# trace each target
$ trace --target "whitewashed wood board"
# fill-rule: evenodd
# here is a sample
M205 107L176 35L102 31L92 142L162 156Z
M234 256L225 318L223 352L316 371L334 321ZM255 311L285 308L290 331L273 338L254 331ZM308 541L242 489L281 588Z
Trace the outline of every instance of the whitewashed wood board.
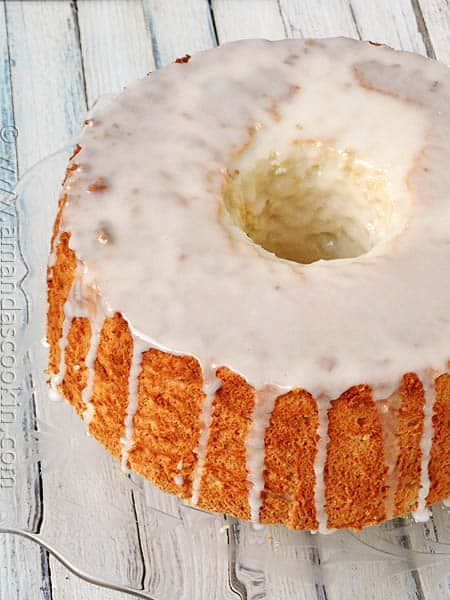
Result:
M83 116L98 96L116 92L129 81L169 62L180 56L240 38L263 37L269 39L342 35L385 42L395 47L431 55L450 65L450 12L447 0L409 0L369 2L361 0L257 0L156 0L83 0L72 3L64 0L57 2L8 2L0 4L0 96L2 123L14 121L19 130L18 149L19 171L23 172L41 158L54 151L76 134ZM0 546L0 599L71 599L102 600L117 598L123 594L97 588L83 582L31 542L5 535ZM400 578L388 598L424 598L434 600L429 594L429 576L424 575L418 583L407 576ZM48 476L44 486L44 501L50 512L58 512L57 496L52 492L59 484ZM338 581L327 590L329 599L347 600L346 581ZM206 581L198 598L212 598L211 582ZM127 542L122 539L122 547L115 559L120 570ZM129 498L125 495L115 499L125 511L129 509ZM144 511L148 497L137 502L137 511ZM92 497L90 501L100 508L104 499ZM228 574L218 567L218 576L224 582ZM212 532L209 542L220 539L220 532Z

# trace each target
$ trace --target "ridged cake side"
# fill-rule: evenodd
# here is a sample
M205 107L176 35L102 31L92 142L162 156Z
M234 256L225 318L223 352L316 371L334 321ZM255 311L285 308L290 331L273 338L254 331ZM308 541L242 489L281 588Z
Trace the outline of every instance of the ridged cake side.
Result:
M318 508L325 511L329 528L360 527L413 511L417 508L422 477L421 464L428 464L429 486L426 505L450 497L450 374L441 375L436 381L436 396L432 421L434 434L429 461L422 461L421 441L423 436L425 396L423 386L416 374L405 374L398 392L385 402L375 402L369 387L363 384L355 386L330 403L327 418L328 442L318 436L319 418L318 404L307 391L298 389L277 397L264 433L264 486L259 520L263 523L282 523L297 530L318 528ZM207 510L223 512L245 519L250 519L249 493L253 484L248 465L248 439L255 403L255 391L243 378L224 367L216 371L220 386L213 395L206 449L201 472L197 470L202 411L206 398L201 366L193 356L177 356L151 348L144 351L138 370L136 397L137 403L132 415L132 443L126 456L128 466L162 489L188 500L192 498L194 477L199 477L198 506ZM92 316L74 316L67 325L65 306L77 274L77 258L69 246L70 234L56 235L59 223L55 222L54 257L48 276L48 341L50 345L49 375L63 377L57 384L58 390L86 420L91 433L117 458L123 457L134 341L126 320L118 312L101 320L94 361L89 354L94 329L99 327ZM325 442L326 459L323 466L324 506L317 506L317 460L320 444ZM92 383L89 398L86 393L90 376Z

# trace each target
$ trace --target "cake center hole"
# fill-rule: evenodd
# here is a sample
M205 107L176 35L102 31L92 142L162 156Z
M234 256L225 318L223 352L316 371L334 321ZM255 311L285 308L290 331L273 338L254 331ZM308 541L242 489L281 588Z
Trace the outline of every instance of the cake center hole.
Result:
M258 245L279 257L305 264L317 261L356 257L366 253L389 237L395 209L390 193L386 172L357 159L352 152L342 152L318 142L292 143L292 149L286 157L275 152L249 166L244 154L239 161L228 169L228 177L224 192L224 203L233 223Z

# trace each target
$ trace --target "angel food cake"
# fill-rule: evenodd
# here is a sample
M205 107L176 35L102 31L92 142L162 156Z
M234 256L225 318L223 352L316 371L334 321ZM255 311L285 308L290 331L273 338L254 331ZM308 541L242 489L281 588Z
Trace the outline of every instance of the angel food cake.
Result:
M450 75L446 67L419 56L348 39L237 42L184 59L131 84L106 106L95 109L70 160L54 228L48 274L48 330L50 385L70 402L93 434L123 465L193 505L261 523L279 523L298 529L358 528L411 512L425 518L427 506L450 496L450 168Z

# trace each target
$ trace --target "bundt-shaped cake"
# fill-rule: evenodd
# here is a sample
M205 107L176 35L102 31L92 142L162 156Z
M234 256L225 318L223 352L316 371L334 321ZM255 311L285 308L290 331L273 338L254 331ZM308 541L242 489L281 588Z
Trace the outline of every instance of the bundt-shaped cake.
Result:
M358 528L413 511L425 518L426 506L450 496L450 169L450 78L448 70L434 61L378 45L344 39L237 42L183 59L128 86L118 97L93 111L69 163L54 227L48 276L48 328L50 384L71 403L94 436L127 468L200 508L263 523L280 523L296 529Z

